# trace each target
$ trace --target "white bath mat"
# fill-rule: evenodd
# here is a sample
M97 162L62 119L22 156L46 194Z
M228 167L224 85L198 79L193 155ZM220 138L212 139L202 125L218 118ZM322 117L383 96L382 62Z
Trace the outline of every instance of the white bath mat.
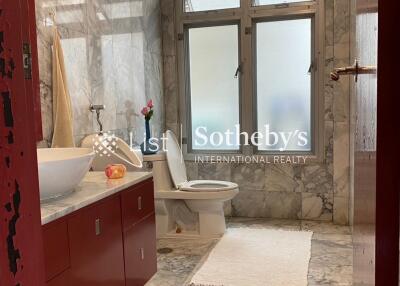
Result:
M197 286L303 286L307 285L307 280L308 268L311 252L311 244L312 232L276 230L248 228L233 228L228 230L212 251L204 263L193 277L188 285Z

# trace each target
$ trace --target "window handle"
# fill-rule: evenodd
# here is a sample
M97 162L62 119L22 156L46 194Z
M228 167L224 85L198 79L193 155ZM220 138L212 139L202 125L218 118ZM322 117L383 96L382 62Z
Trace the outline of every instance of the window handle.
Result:
M312 61L308 70L308 73L310 76L314 68L314 65Z
M242 73L242 64L238 64L240 65L238 66L235 73L234 78L238 78L239 73Z

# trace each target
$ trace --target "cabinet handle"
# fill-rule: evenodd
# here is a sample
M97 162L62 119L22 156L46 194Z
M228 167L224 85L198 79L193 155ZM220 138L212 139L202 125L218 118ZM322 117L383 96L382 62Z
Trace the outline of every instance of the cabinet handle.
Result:
M138 210L142 210L142 198L140 195L138 198Z
M101 233L100 219L96 219L95 222L95 232L96 236L99 236Z
M144 248L140 248L141 260L144 260L145 258L144 252Z

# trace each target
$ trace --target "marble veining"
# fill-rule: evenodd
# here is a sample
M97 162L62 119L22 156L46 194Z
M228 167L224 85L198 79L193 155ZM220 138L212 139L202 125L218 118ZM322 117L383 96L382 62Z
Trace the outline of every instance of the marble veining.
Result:
M227 225L228 228L257 228L298 231L304 230L314 232L311 243L311 256L308 274L308 286L335 285L339 285L348 286L352 285L352 274L353 270L352 252L353 246L349 227L336 225L328 222L319 222L304 220L255 219L236 217L228 220ZM217 239L170 239L158 239L157 244L158 249L167 247L172 248L173 252L166 254L158 254L158 272L145 286L187 286L191 278L196 272L205 260L210 252L219 240Z
M112 180L108 179L103 172L89 172L73 193L60 198L47 201L41 203L41 217L42 225L46 224L96 202L119 192L127 188L152 177L152 172L128 172L124 178Z
M140 110L149 99L153 99L155 107L155 115L151 122L153 134L158 136L164 129L163 72L160 0L129 0L125 1L115 0L103 0L79 1L75 4L70 1L52 0L35 0L36 5L41 103L44 135L44 141L39 146L45 147L51 144L53 128L52 109L52 68L51 49L54 24L49 13L55 12L55 22L62 39L68 83L73 109L74 136L77 146L86 135L98 132L98 126L94 115L89 110L90 104L104 104L106 107L101 116L105 131L109 131L128 141L132 132L134 146L142 143L144 136L144 120L140 114Z
M334 199L333 220L339 224L347 224L349 220L350 176L350 87L353 83L351 77L345 77L333 85L333 103L334 125L334 156L333 167ZM333 34L333 63L334 67L338 67L351 65L354 61L351 57L350 27L351 19L350 15L351 7L349 0L335 0L333 6L334 31Z
M323 101L324 105L324 158L319 162L308 162L303 166L287 165L263 165L233 164L229 166L204 164L197 164L193 162L186 162L188 173L190 178L216 179L233 181L239 184L240 192L228 207L228 215L254 217L309 219L321 221L334 221L340 224L348 224L349 194L349 115L349 91L350 85L348 80L342 83L333 83L330 79L330 72L337 66L348 65L350 44L349 39L349 0L324 1L324 23L325 27L324 56ZM168 129L178 132L180 124L179 109L179 86L177 72L177 56L176 52L177 40L175 30L175 16L176 9L174 0L162 0L161 4L164 62L164 89L166 117L165 122Z

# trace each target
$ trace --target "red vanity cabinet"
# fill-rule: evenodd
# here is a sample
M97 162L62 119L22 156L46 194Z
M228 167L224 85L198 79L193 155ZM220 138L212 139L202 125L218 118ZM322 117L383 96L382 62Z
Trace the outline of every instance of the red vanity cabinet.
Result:
M43 226L47 286L93 286L97 285L118 286L143 286L157 271L153 180L149 179L107 198L86 207L48 224Z
M48 224L43 227L43 237L44 249L45 263L46 281L49 281L59 275L65 271L70 268L69 244L68 231L68 226L66 220L60 220L60 221Z
M157 271L156 256L156 235L155 226L154 203L154 195L152 182L146 182L127 191L121 196L122 200L123 228L124 244L125 264L126 286L140 286L145 284L153 275Z
M140 286L145 284L154 274L157 270L157 264L155 263L156 251L155 226L155 220L154 216L150 216L124 232L125 256L126 286Z
M51 280L46 283L46 286L74 286L74 285L71 280L70 271L71 270L67 270L60 275Z
M121 221L120 200L119 196L106 200L94 206L87 208L71 217L68 222L68 229L70 241L71 271L70 273L72 282L74 286L93 286L97 285L120 286L125 286L124 264L123 243L121 232Z
M123 226L124 230L130 228L141 220L150 215L154 215L154 200L153 181L146 181L142 183L127 190L121 194L121 201L123 222Z

